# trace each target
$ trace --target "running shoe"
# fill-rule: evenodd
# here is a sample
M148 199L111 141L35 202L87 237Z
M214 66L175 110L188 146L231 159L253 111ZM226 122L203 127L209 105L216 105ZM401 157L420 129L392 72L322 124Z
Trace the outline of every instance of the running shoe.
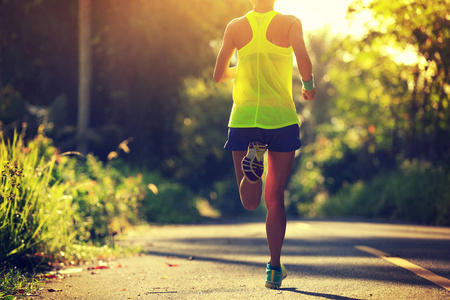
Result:
M281 266L281 271L278 271L273 268L269 263L267 263L266 272L267 275L266 280L265 287L268 288L272 289L276 289L280 287L282 282L287 276L286 268L282 263Z
M261 178L264 172L264 167L263 158L264 154L268 147L264 144L259 142L251 142L248 147L248 151L246 156L242 159L241 166L242 170L246 178L250 183L254 183L258 182Z

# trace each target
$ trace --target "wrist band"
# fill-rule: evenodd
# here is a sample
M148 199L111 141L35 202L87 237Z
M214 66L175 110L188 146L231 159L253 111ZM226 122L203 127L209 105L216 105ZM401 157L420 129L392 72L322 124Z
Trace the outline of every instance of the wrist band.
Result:
M306 90L313 90L314 86L314 76L315 75L311 74L311 79L309 81L305 81L302 79L303 88Z

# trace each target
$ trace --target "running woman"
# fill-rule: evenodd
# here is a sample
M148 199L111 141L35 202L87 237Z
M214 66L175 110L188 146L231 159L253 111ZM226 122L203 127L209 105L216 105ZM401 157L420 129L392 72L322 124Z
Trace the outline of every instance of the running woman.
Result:
M224 148L232 152L241 201L246 210L254 210L259 206L262 194L262 176L264 171L263 156L267 149L268 167L265 182L264 193L267 210L266 229L270 258L267 264L265 287L270 288L279 288L287 273L280 260L282 246L284 241L286 225L286 217L284 199L284 190L293 165L296 150L302 146L299 136L299 122L292 96L292 84L293 52L295 55L303 84L302 95L305 100L313 100L316 93L312 71L312 64L305 46L301 21L293 16L280 14L274 10L274 0L250 0L254 9L242 17L232 20L227 26L224 34L222 46L218 54L214 72L215 82L224 82L234 79L233 98L233 106L229 122L228 139ZM230 62L236 49L238 53L238 63L236 67L230 67Z

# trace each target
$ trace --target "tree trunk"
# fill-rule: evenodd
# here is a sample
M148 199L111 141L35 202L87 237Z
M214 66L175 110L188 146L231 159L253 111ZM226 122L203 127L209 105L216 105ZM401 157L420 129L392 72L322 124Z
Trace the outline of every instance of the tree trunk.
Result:
M432 87L432 81L428 86L428 82L425 78L424 86L424 90L423 101L421 109L421 123L420 144L420 157L422 160L426 159L426 138L427 116L427 110L429 99L430 94Z
M399 147L398 137L399 133L399 119L400 119L397 114L394 113L394 110L391 105L391 115L393 116L394 120L394 127L392 133L391 155L391 156L394 160L395 158L396 154L397 155Z
M418 67L414 72L414 85L412 95L411 104L409 112L409 138L407 151L407 155L409 159L413 159L416 155L416 149L415 145L416 135L416 118L418 109L417 102L418 86L418 82L420 71L419 73Z
M439 129L439 127L440 115L443 108L444 90L444 84L443 82L440 86L439 93L439 100L437 109L434 115L434 122L431 135L430 148L430 160L434 162L435 162L436 158L437 158L436 151L437 136Z
M91 0L79 0L79 75L78 98L78 108L77 131L77 140L78 144L77 149L80 153L86 154L88 150L88 136L89 118L90 96L91 88L92 66L91 28Z

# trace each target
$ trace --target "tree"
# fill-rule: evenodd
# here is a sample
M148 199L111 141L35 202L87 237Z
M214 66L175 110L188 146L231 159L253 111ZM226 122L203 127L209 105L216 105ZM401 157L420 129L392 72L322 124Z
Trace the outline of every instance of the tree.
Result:
M407 118L407 122L403 122L403 131L406 137L406 156L410 159L418 157L435 161L440 157L440 159L449 160L450 138L449 132L450 126L450 113L448 109L443 109L449 105L449 96L450 74L449 70L450 56L450 49L448 45L450 41L450 20L448 16L448 4L446 0L437 0L431 1L423 0L413 1L405 0L393 2L386 0L376 0L367 5L363 5L362 1L354 1L349 8L349 15L352 16L366 10L370 11L375 21L368 26L368 34L362 42L371 48L383 52L389 51L396 53L400 59L406 49L416 57L409 65L405 65L401 75L403 80L408 86L407 92L403 95L406 111L401 114L393 112L397 117ZM395 64L403 64L397 60Z
M91 0L79 0L79 67L78 110L77 129L78 151L86 155L88 148L88 141L87 136L89 124L89 112L92 75L92 58L91 35Z

